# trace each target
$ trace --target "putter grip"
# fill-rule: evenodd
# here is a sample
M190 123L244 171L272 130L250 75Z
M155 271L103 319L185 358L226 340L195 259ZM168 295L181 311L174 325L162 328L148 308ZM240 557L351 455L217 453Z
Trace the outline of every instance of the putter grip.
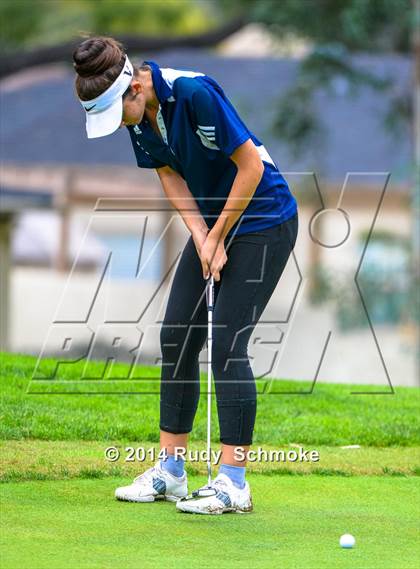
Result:
M214 299L214 292L213 277L210 277L210 278L206 286L206 297L207 307L210 311L211 310L213 309Z

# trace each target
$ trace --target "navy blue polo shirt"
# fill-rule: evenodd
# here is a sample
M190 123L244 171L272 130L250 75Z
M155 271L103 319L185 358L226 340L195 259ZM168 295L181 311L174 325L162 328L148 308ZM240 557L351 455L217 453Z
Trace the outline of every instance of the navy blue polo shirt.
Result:
M154 89L160 104L157 120L162 139L153 129L146 117L137 125L128 127L138 166L144 168L157 168L168 165L183 177L209 227L213 227L225 204L235 178L237 167L229 157L235 149L250 138L256 146L264 165L264 174L250 202L229 233L239 235L272 227L294 216L297 210L297 203L286 181L263 145L243 122L217 82L205 74L159 67L155 62L145 61L151 68Z

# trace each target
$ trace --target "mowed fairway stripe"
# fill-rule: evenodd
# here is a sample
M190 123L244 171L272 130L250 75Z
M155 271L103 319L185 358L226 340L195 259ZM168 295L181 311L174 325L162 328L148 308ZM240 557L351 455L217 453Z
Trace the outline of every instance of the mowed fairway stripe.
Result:
M85 478L99 478L120 476L133 477L153 464L150 454L145 454L147 460L129 462L125 460L131 454L125 450L130 447L134 448L155 449L155 456L158 457L158 447L149 442L123 443L111 443L87 441L51 441L24 440L20 441L0 441L0 481L5 482L46 479ZM396 447L386 448L364 447L357 449L342 449L338 447L313 446L303 445L306 451L319 450L319 462L296 462L273 460L263 460L249 463L249 471L255 473L278 474L312 474L357 476L358 475L416 475L420 474L420 447ZM108 462L103 453L108 446L116 446L120 452L120 459L115 462ZM207 471L205 462L187 462L187 469L194 474L203 474ZM264 445L263 450L267 452L283 450L286 457L288 452L300 452L295 446L268 447ZM193 441L190 446L192 453L206 449L206 442Z
M416 568L419 553L417 528L420 493L418 477L329 477L315 476L299 477L265 476L255 474L249 476L256 510L248 516L226 515L219 517L198 517L177 512L172 503L134 504L117 502L112 498L115 487L123 483L126 479L46 481L13 483L1 485L3 531L2 569L29 567L33 569L71 569L75 567L108 569L155 568L252 567L256 569L271 567L310 569L334 568L375 569ZM356 548L350 551L339 549L338 538L347 531L356 536ZM190 477L190 488L205 483L205 477Z

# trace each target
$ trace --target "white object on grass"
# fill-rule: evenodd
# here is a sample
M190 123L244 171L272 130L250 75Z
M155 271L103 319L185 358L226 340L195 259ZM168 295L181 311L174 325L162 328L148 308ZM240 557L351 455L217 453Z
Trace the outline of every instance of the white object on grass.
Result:
M251 512L253 508L250 490L248 482L245 482L244 488L240 489L236 487L227 475L220 472L211 484L211 487L203 487L186 498L183 498L177 501L176 506L177 510L189 513L213 515L217 515L229 512L243 514Z
M344 548L348 549L353 548L356 542L356 541L353 535L349 534L343 534L340 538L339 542L341 547Z
M188 495L187 480L187 475L184 471L183 477L176 477L161 467L160 460L155 465L147 470L142 474L135 478L131 485L117 488L115 492L116 499L124 501L135 502L153 502L156 500L165 500L174 502Z

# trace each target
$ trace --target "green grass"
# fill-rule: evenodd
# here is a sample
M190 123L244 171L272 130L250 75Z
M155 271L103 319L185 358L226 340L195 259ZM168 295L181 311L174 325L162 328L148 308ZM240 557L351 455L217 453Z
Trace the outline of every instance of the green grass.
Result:
M129 462L124 459L129 455L125 451L126 446L148 448L152 447L149 442L115 443L122 455L117 462L108 462L103 455L108 443L89 441L53 441L23 440L21 441L0 441L0 482L35 480L52 480L82 478L102 478L120 476L132 478L142 469L148 468L153 462L149 456L144 462ZM418 476L420 472L420 447L387 448L363 447L359 449L342 449L338 447L327 447L321 446L317 448L320 458L318 462L274 462L262 461L249 463L248 472L269 475L302 475L317 474L325 476L348 476L371 475L396 476ZM205 474L207 464L200 462L187 462L186 467L189 474ZM190 444L190 449L205 449L207 443L203 441ZM285 450L296 450L295 447L281 447ZM276 448L264 445L264 449Z
M113 499L114 487L126 481L119 479L11 483L1 486L3 520L7 520L2 531L3 544L2 569L99 569L164 568L171 569L230 568L345 569L416 569L419 554L416 519L420 493L415 478L359 477L269 477L251 475L250 480L254 493L255 511L249 515L226 515L218 517L196 516L176 512L173 503L138 504L120 503ZM353 550L342 550L338 544L340 534L351 532L358 542ZM204 483L204 477L194 477L194 486Z
M299 445L320 452L319 463L257 462L248 464L248 475L256 510L248 516L227 515L219 517L194 516L177 513L171 503L141 504L118 503L112 496L116 486L124 484L152 463L125 462L125 447L158 447L159 368L141 367L134 369L137 380L125 381L130 367L120 364L111 369L116 380L106 379L107 369L101 361L89 365L88 374L94 380L80 381L85 363L59 365L53 360L42 361L43 380L31 381L37 359L30 356L1 354L0 449L1 542L3 546L0 561L2 569L55 569L206 568L363 569L407 569L417 567L419 552L418 532L420 491L420 467L419 390L412 388L397 388L394 395L352 395L352 391L377 391L378 387L318 384L310 395L310 383L285 380L258 383L259 397L254 447L287 451ZM191 449L205 449L206 397L202 397L191 438ZM205 482L205 463L187 463L190 491ZM343 550L337 545L341 533L354 533L358 544L354 550ZM121 459L114 463L105 461L104 449L112 444L121 450ZM216 408L213 404L213 447L217 446L218 437ZM347 450L341 445L361 445Z
M83 373L84 363L58 365L58 374L53 375L58 363L53 360L43 360L42 366L43 373L56 379L31 381L37 359L30 356L1 354L2 363L1 386L1 414L0 439L17 439L31 438L47 440L158 441L159 383L159 368L141 367L135 369L136 377L150 378L139 381L109 380L87 381L77 380ZM307 394L311 383L284 380L273 383L271 393L262 393L267 388L267 382L259 382L258 412L254 440L255 444L283 444L294 443L331 446L353 444L382 447L395 446L420 446L419 412L420 408L419 390L412 388L397 388L395 395L353 395L352 391L378 390L361 386L317 384L312 394ZM206 439L206 397L202 397L197 414L191 440L201 441ZM112 395L108 393L88 395L82 392L86 391L145 390L155 394ZM90 376L104 378L106 367L100 361L90 364L88 372ZM126 378L130 366L119 364L112 369L114 377ZM213 440L218 441L216 404L213 408ZM68 391L63 396L56 391ZM35 391L50 392L39 395ZM283 394L292 391L293 395Z

